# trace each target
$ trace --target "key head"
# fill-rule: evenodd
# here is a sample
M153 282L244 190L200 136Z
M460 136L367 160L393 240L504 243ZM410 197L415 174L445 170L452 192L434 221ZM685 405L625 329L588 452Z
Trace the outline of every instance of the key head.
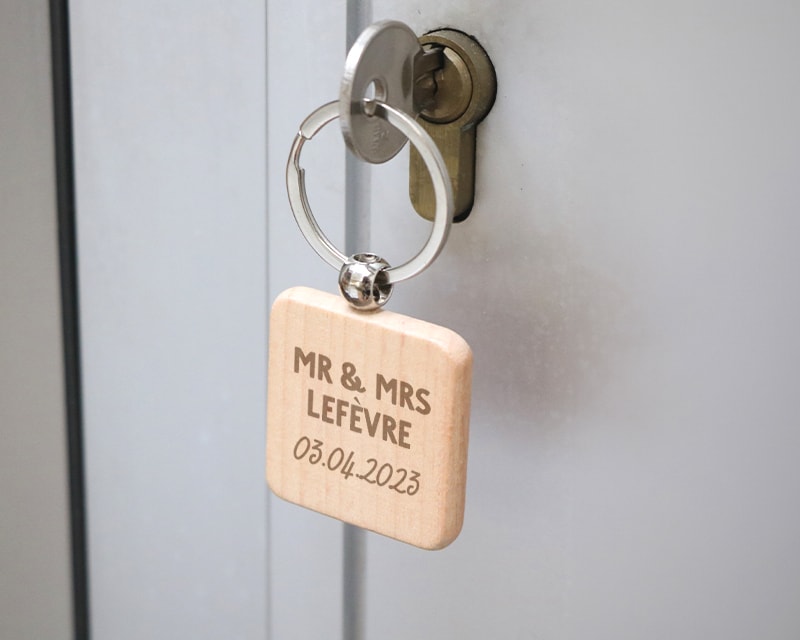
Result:
M364 98L374 98L406 113L414 113L414 62L421 49L418 39L407 25L396 21L382 21L371 25L361 33L347 55L343 79L340 88L340 118L343 136L349 149L360 159L375 164L386 162L395 156L403 147L407 139L400 131L380 118L372 117L364 104Z

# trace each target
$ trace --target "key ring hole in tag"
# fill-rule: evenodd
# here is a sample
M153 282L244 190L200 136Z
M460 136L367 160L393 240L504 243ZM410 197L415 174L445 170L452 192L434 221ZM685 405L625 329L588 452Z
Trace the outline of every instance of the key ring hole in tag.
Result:
M434 218L430 234L426 242L417 254L402 265L384 268L386 285L392 285L415 276L425 270L441 252L449 234L454 211L452 186L444 161L438 148L431 138L412 117L377 100L370 103L374 116L384 119L406 135L421 156L430 174L434 189L436 204ZM301 232L314 250L329 265L340 271L351 260L333 245L317 223L307 197L304 171L299 162L304 144L315 136L323 127L339 117L339 102L329 102L311 113L301 125L291 149L286 169L286 179L290 205L295 219Z

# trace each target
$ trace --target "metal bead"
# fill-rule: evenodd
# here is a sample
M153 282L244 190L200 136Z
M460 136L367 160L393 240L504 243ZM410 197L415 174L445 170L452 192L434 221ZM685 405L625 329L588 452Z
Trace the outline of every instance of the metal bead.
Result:
M374 254L365 253L352 255L341 268L339 276L339 288L345 299L355 308L362 311L376 310L387 302L391 294L393 286L386 282L387 276L384 270L390 266L386 261Z

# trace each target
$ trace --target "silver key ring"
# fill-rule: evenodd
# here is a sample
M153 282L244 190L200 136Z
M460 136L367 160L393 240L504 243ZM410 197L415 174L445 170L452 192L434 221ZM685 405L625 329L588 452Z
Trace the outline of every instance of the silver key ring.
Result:
M436 206L431 233L423 248L412 258L404 264L384 269L387 284L394 284L408 279L424 271L440 253L447 239L454 212L452 188L445 163L436 145L424 129L410 116L390 106L378 101L364 101L365 108L374 109L373 116L384 119L403 133L417 149L427 168L433 184ZM324 126L339 117L339 101L333 101L322 106L310 114L303 122L291 148L286 170L287 188L292 211L299 228L310 245L322 259L338 271L349 259L335 247L321 230L311 210L306 193L305 172L300 165L300 155L305 142L312 139Z

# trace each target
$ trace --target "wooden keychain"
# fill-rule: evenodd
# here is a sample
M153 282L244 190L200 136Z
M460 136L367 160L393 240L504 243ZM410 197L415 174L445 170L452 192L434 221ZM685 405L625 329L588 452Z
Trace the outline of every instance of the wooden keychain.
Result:
M381 309L391 295L393 285L421 273L438 256L448 236L454 210L450 179L437 145L412 117L388 104L369 100L370 112L403 133L418 150L431 176L437 205L430 235L422 250L409 261L394 268L375 254L361 253L347 257L330 242L316 222L306 197L304 172L299 163L302 145L340 114L340 102L332 102L317 109L302 124L293 144L286 173L291 208L301 231L314 250L339 272L340 297L301 286L280 293L272 309L270 323L267 436L267 481L277 496L327 515L425 549L439 549L451 543L461 531L464 512L472 363L471 349L462 337L447 328Z

